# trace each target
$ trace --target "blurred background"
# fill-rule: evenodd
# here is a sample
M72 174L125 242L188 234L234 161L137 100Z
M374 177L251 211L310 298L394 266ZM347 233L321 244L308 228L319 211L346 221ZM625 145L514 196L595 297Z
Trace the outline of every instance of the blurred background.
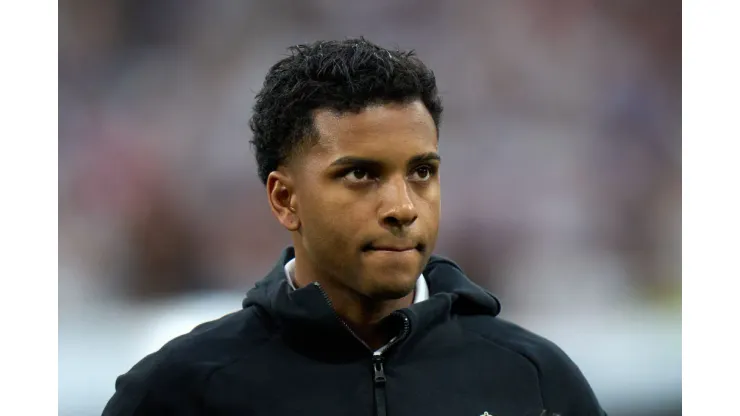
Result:
M250 148L248 122L254 98L269 67L286 54L289 44L362 35L382 45L413 49L436 72L446 108L441 130L443 217L437 251L458 261L471 278L500 296L504 316L557 342L583 370L609 415L680 415L681 411L681 2L677 1L516 0L506 1L378 0L363 2L331 0L213 0L60 0L59 14L59 415L98 415L114 390L115 377L173 337L237 309L246 291L269 271L290 238L271 216Z

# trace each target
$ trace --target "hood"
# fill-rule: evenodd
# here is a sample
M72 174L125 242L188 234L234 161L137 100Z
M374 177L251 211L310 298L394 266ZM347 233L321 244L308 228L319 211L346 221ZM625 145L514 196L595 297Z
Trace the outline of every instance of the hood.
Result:
M355 339L348 333L318 286L312 284L293 291L289 286L284 269L285 264L295 257L295 253L292 247L284 249L272 270L250 290L242 303L243 308L255 306L274 323L291 335L297 337L303 345L310 344L310 339L325 340L328 336L334 342L356 343ZM454 315L499 315L501 308L500 303L495 296L470 280L456 263L444 257L433 255L425 267L423 273L429 288L429 299L401 310L410 318L412 332L423 331L434 324L448 320Z

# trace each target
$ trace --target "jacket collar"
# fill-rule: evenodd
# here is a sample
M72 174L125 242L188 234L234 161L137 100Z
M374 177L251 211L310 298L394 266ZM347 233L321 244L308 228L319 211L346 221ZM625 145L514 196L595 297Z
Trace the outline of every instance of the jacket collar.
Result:
M250 290L242 303L243 307L257 306L282 330L283 336L314 353L320 352L327 359L341 359L336 355L336 351L343 351L350 355L362 353L367 353L366 349L354 338L344 326L318 286L312 285L293 290L285 274L285 265L296 256L292 246L284 249L272 270ZM409 319L411 327L411 335L426 331L430 327L450 319L454 315L485 315L496 316L501 311L500 303L496 297L471 281L454 262L441 256L433 255L425 267L422 274L428 287L429 295L428 299L401 310ZM317 351L318 346L333 345L332 351Z
M415 288L415 294L413 302L415 304L427 300L429 296L428 286L425 278L422 272L417 280ZM284 267L286 277L290 290L298 290L294 283L295 275L295 258L293 258L288 260Z

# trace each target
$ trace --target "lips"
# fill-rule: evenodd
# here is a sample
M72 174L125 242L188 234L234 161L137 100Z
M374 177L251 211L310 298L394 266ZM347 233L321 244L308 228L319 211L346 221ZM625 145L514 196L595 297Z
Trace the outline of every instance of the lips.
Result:
M392 246L375 246L370 249L370 250L377 251L382 251L401 252L408 251L412 250L416 248L415 246L406 246L402 247Z
M423 251L425 245L421 244L415 244L411 242L395 242L393 243L368 243L363 247L363 251L377 251L400 252L404 252L414 250Z

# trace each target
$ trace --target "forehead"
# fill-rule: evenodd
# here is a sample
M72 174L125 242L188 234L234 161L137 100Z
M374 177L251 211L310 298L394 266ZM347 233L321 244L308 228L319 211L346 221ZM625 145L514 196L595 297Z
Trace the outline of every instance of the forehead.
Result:
M391 155L402 156L411 156L415 154L437 150L437 131L433 119L421 101L414 101L407 104L387 104L368 107L357 113L339 113L329 110L318 110L314 115L314 125L319 137L313 151L308 152L320 157L344 156L350 154L383 158Z

